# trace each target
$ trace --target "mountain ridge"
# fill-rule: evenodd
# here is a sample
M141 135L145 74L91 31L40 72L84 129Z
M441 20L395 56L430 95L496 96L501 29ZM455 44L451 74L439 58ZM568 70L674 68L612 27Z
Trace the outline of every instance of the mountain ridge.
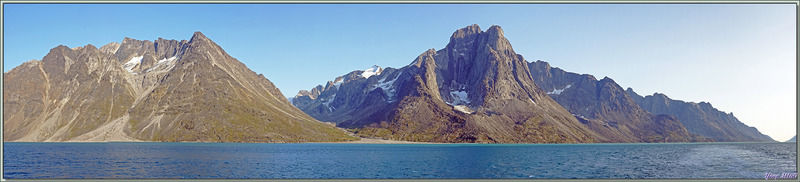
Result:
M514 53L501 28L495 25L483 32L477 24L455 30L446 46L439 50L429 48L408 65L398 68L387 67L373 78L359 76L368 69L352 71L311 89L298 91L291 103L318 120L336 123L366 137L415 141L458 142L591 142L704 142L713 141L711 136L696 133L696 125L687 126L681 118L669 113L652 113L639 103L638 95L631 94L608 76L598 80L592 75L567 72L541 61L527 62L521 55ZM561 119L533 122L548 126L547 134L561 137L559 141L552 138L542 139L540 133L522 135L527 137L534 136L540 138L526 141L508 138L530 131L528 123L530 118L542 118L526 114L531 111L546 113L560 113ZM416 137L419 133L435 133L443 130L448 131L450 138ZM443 120L438 123L427 120Z
M4 92L4 137L6 141L179 141L212 142L298 142L343 141L356 139L337 129L315 120L291 105L275 86L261 74L255 73L245 65L229 55L219 46L200 32L195 32L190 40L168 40L160 38L153 42L124 38L121 43L110 43L98 49L92 45L70 49L64 45L53 48L42 60L24 64L4 74L7 86Z
M643 96L639 95L630 88L625 89L642 108L653 113L668 114L673 115L680 119L687 127L691 132L696 133L721 142L741 142L764 141L776 141L770 137L761 133L756 128L746 125L740 121L731 113L726 113L715 108L709 102L702 102L698 103L679 100L674 100L661 93L654 93L653 95Z
M640 108L634 101L613 79L607 77L597 80L593 75L567 72L559 68L552 67L546 62L538 60L528 63L533 78L537 85L547 90L553 90L546 93L576 117L587 124L591 129L604 134L609 142L635 143L642 142L698 142L707 140L688 132L682 123L672 116L652 114Z
M316 119L337 123L339 126L354 129L360 136L413 141L469 143L542 143L552 142L567 143L596 141L595 134L584 127L571 115L553 101L534 85L523 57L514 53L509 41L503 37L503 30L498 26L493 26L483 32L476 24L455 31L446 46L439 50L429 49L420 54L410 64L398 69L387 68L379 75L367 78L352 77L357 71L338 77L324 87L319 85L310 91L300 91L294 100L296 106ZM345 78L339 86L333 86L340 78Z

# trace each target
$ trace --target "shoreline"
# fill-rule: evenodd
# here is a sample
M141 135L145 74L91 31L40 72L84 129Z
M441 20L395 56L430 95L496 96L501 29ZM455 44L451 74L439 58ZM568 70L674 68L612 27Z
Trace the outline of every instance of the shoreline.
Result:
M360 138L360 140L349 141L341 142L312 142L315 143L339 143L360 144L446 144L444 143L421 142L404 141L392 140L379 139L365 138Z
M491 144L545 144L549 145L568 144L579 144L602 145L629 144L715 144L738 143L797 143L795 142L723 142L695 142L673 143L445 143L423 142L402 141L367 138L361 138L360 140L335 142L279 142L275 143L259 142L213 142L191 141L170 142L154 141L144 141L140 140L132 141L59 141L2 141L2 143L228 143L255 144L259 143L264 144Z

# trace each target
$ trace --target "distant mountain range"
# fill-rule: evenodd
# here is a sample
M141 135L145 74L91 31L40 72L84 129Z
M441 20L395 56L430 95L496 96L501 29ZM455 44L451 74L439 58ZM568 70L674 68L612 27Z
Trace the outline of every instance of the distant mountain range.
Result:
M660 118L669 118L670 122L680 121L689 132L719 142L773 141L770 137L762 134L757 129L745 125L731 114L727 114L714 108L707 102L696 103L670 99L664 95L657 93L652 96L643 97L637 94L630 88L624 90L611 79L607 77L598 81L591 75L585 74L581 75L565 71L559 68L551 68L548 63L542 61L530 62L532 74L537 84L545 90L552 90L547 93L564 107L580 118L589 120L610 121L640 121L648 122L648 117L653 119ZM645 127L653 129L662 127Z
M301 91L293 98L293 104L316 119L335 123L339 126L350 128L360 136L400 140L434 142L526 143L575 142L693 142L716 141L773 141L772 139L741 123L732 116L708 117L722 113L709 106L703 108L706 113L693 115L657 110L630 89L625 90L608 77L598 80L591 75L572 73L556 68L543 61L528 62L520 55L516 54L499 26L492 26L484 32L476 24L455 31L443 49L425 51L410 64L401 68L383 68L376 66L363 70L356 70L308 90Z
M98 49L92 45L73 48L62 46L55 47L41 60L28 61L4 74L3 111L4 141L182 141L205 142L322 142L355 140L355 138L338 129L315 120L291 105L276 87L262 75L253 72L200 32L195 32L191 39L182 41L159 39L154 42L126 38L120 43L111 43Z
M643 97L634 92L630 87L626 91L632 96L636 103L649 112L653 113L674 115L686 126L689 131L712 139L719 142L737 142L760 141L774 141L772 138L759 132L756 128L748 126L741 122L731 113L727 113L720 111L715 108L708 102L703 102L697 103L671 99L664 94L656 93Z
M3 111L4 141L36 142L91 141L235 142L333 142L359 139L334 124L362 137L425 142L464 143L573 143L704 142L775 141L753 128L742 123L730 113L719 111L706 102L696 103L673 100L662 94L640 96L630 88L625 90L610 78L597 79L592 75L567 72L542 61L529 62L515 52L499 26L492 26L484 31L476 24L455 31L444 48L426 50L401 69L376 66L350 72L288 99L265 77L252 71L200 32L195 32L191 39L182 41L161 39L152 42L126 38L120 43L113 43L97 48L92 45L72 48L57 45L41 60L28 61L4 74Z
M565 71L558 68L552 68L547 62L537 61L528 64L536 84L563 107L584 123L588 127L608 138L604 141L615 142L665 142L710 141L700 136L691 134L675 116L660 114L661 115L652 114L639 107L634 101L615 81L608 77L598 80L592 75L585 74L581 75Z

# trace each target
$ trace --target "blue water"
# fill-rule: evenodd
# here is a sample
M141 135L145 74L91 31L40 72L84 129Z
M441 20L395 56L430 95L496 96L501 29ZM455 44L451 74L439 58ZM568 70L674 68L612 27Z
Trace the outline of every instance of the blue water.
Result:
M796 173L796 143L701 143L679 144L251 144L229 143L3 143L3 177L7 179L46 178L374 178L382 179L391 178L607 178L741 178L764 179L766 173Z

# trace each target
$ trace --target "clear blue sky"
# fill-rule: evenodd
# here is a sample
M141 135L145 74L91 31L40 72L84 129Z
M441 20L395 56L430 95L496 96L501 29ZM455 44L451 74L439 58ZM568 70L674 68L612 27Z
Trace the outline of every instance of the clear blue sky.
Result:
M409 4L365 5L332 4L324 5L282 5L276 4L254 5L191 5L173 4L151 5L131 4L109 5L27 5L5 4L4 9L4 72L30 59L40 59L52 48L58 45L74 47L92 44L98 47L111 42L119 42L125 37L143 40L168 39L189 39L194 31L202 32L255 72L264 74L287 96L294 96L300 89L308 89L351 71L376 65L397 68L411 63L416 56L430 48L441 49L446 45L453 31L471 24L479 24L483 30L492 25L500 25L516 51L530 61L543 60L571 72L594 74L598 78L609 76L625 88L631 87L640 94L664 93L675 99L698 102L705 101L726 112L732 112L741 120L778 140L787 140L796 134L796 31L795 4L758 5L746 4L718 5L632 5L590 4L580 5L528 4L498 5L464 4L413 5Z

